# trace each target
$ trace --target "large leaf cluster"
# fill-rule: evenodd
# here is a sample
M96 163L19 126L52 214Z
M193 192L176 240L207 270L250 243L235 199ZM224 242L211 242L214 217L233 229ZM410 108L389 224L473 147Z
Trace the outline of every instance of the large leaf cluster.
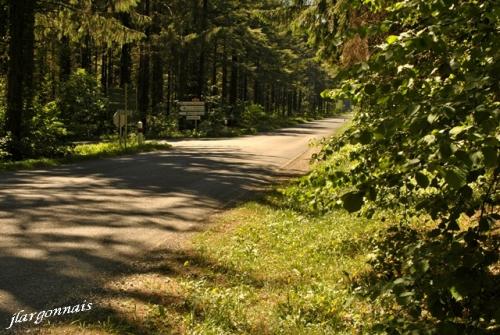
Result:
M352 212L358 211L368 202L380 209L403 209L403 225L413 216L424 214L437 225L427 236L408 241L406 250L380 245L379 264L391 257L399 259L391 272L398 288L387 286L401 305L414 304L412 321L431 317L440 320L440 333L469 332L497 330L500 317L498 309L486 308L484 296L498 297L498 275L493 270L498 264L498 234L493 233L498 227L498 190L500 125L499 78L499 6L497 1L410 0L398 1L363 1L359 10L379 12L384 19L373 25L353 28L343 36L347 40L357 33L367 35L372 40L383 38L384 42L371 48L370 59L338 73L339 86L324 94L332 99L350 99L359 107L349 131L326 145L323 157L347 144L360 144L359 149L352 152L351 158L357 162L349 172L332 170L328 175L331 185L348 184L352 188L335 199L323 199L326 204L339 205ZM429 268L429 263L442 269Z

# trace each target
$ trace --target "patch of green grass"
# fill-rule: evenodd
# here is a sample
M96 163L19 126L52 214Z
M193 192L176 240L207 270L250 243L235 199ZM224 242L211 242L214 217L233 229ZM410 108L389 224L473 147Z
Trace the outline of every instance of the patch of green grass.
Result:
M129 154L133 154L141 152L148 152L160 150L167 150L172 146L168 144L156 141L149 141L139 146L136 142L129 143L127 147L123 147L117 142L104 142L88 144L80 144L75 146L68 155L62 158L46 158L28 159L20 161L6 161L0 162L0 171L22 170L52 167L64 164L99 158L112 157Z
M117 287L113 288L110 300L105 299L95 305L108 307L96 309L95 313L62 328L49 328L42 334L59 334L60 329L81 331L87 334L197 334L201 335L240 334L288 334L292 335L339 334L369 334L381 307L356 291L357 283L370 271L367 258L372 249L370 238L389 225L373 219L359 218L340 210L318 217L304 215L285 206L283 195L270 193L261 200L250 202L216 216L211 229L194 238L192 250L183 255L156 255L151 265L154 270L150 273L142 270L130 276L117 279Z
M354 217L340 210L318 218L301 215L289 209L281 209L265 203L251 202L223 216L216 227L194 240L197 253L210 260L216 270L200 277L181 281L186 293L186 302L191 312L183 318L189 334L339 334L367 331L372 308L367 301L351 292L351 282L368 270L366 259L370 249L368 237L381 229L381 222Z

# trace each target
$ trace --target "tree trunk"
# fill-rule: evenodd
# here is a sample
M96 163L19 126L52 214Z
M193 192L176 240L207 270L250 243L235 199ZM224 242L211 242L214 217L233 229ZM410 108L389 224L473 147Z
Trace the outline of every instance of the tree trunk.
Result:
M86 35L84 39L83 44L81 48L81 61L80 63L82 68L86 70L89 74L90 73L92 72L91 47L90 48L91 41L90 36Z
M172 63L171 61L169 67L168 72L168 76L167 81L168 79L167 86L167 97L166 95L167 100L166 113L168 115L170 115L171 111L172 97L172 92L173 72L173 68Z
M238 84L238 63L238 58L235 52L233 52L233 54L231 58L231 72L230 81L229 98L229 102L233 107L235 106L237 102Z
M247 71L244 71L243 76L243 82L242 95L242 99L245 103L248 99L248 76Z
M207 28L208 14L208 0L203 0L202 19L200 35L201 35L201 46L199 62L198 75L197 94L200 99L205 93L205 63L206 53L205 49L206 49L205 37L204 35Z
M150 66L150 62L148 48L143 42L140 47L140 51L138 75L138 108L141 120L143 124L144 129L146 129L147 123L147 117L149 106L150 101L149 96L150 82L149 78Z
M108 64L107 53L104 49L101 55L101 87L102 91L106 94L107 92L108 86L107 88L108 82Z
M189 55L185 47L182 47L182 49L179 55L180 55L178 63L179 64L179 68L177 72L178 74L178 79L177 96L178 100L182 100L181 101L185 99L187 83L189 76L186 64L190 63L189 62Z
M68 80L71 73L71 51L69 42L69 38L67 36L63 36L61 40L59 52L60 80L61 82L65 82Z
M147 131L147 115L149 110L150 100L150 61L149 38L149 30L147 27L146 31L147 39L140 44L139 57L138 82L137 88L138 112L139 110L140 119L143 124L143 128ZM149 16L150 12L150 0L144 0L142 3L142 11L143 15Z
M107 57L107 87L108 89L114 86L114 73L113 54L113 50L112 48L108 48Z
M124 88L125 84L131 84L131 68L132 64L131 53L131 44L125 44L121 46L120 65L120 87ZM130 20L130 14L126 13L120 14L120 19L123 25L130 28L131 27Z
M11 137L7 148L13 159L18 160L23 158L27 154L24 150L24 143L29 134L29 121L31 118L33 94L34 46L34 9L37 1L29 0L10 0L8 2L10 17L9 23L10 39L8 55L9 55L9 67L7 81L7 91L6 98L7 102L6 119L6 130L10 133Z
M227 42L225 36L224 38L223 49L222 70L222 78L221 99L221 105L225 105L227 101Z
M152 65L152 95L151 97L153 113L157 115L160 113L160 107L164 100L163 97L163 88L164 84L163 75L163 62L160 51L157 47L153 54Z
M125 84L130 84L131 82L131 48L130 44L124 44L121 49L120 66L120 87L124 88Z
M212 86L216 86L217 84L217 52L218 46L218 42L217 38L214 42L213 56L212 73Z
M300 114L303 114L302 109L302 91L299 90L298 95L298 101L297 105L298 111Z
M261 86L259 75L260 69L260 63L258 60L256 63L256 67L253 90L254 90L253 100L255 104L263 105L262 101L262 97Z
M7 36L8 35L9 19L9 14L8 7L6 7L3 1L1 6L0 4L0 36L3 38ZM6 57L0 57L0 75L6 75L8 72L8 65Z

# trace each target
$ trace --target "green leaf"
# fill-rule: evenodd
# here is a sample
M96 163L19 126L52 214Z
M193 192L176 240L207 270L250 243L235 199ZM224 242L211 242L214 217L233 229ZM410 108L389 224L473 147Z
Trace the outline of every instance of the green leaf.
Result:
M497 149L494 147L489 146L482 149L482 151L484 158L484 162L485 166L490 168L494 168L498 166L498 162Z
M455 157L460 161L465 164L468 168L472 167L473 163L468 153L462 150L459 150L455 152Z
M415 175L416 180L418 185L423 188L427 188L428 187L430 183L429 180L426 175L423 174L419 172Z
M366 131L362 131L359 135L359 142L364 145L368 144L370 143L372 138L372 134L369 132L365 130Z
M440 141L439 148L440 152L443 158L446 158L450 157L453 152L451 147L451 143L447 141L442 141L441 143Z
M398 40L398 36L396 35L390 35L386 38L386 42L390 45L394 43Z
M455 286L454 286L449 289L449 290L452 296L456 301L459 301L463 300L463 296L460 294Z
M479 225L478 226L480 231L488 231L490 228L490 224L487 218L486 217L482 217L479 221Z
M455 167L450 168L444 171L444 176L445 180L451 188L456 189L458 189L465 185L467 181L466 176L467 176L466 172L462 170Z
M458 135L467 129L465 126L459 126L452 128L449 133L450 134L452 138L456 138L457 134Z
M364 90L366 94L371 95L375 93L376 91L376 86L373 84L369 84L365 86Z
M351 192L344 194L342 197L343 205L344 209L345 209L351 213L354 212L359 211L363 205L364 201L363 198L363 194L360 192Z

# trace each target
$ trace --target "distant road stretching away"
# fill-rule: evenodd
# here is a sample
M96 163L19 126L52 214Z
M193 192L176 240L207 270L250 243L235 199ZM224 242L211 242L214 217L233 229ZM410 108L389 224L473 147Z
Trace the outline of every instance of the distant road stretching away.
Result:
M270 133L226 139L188 140L172 141L173 150L91 161L42 170L0 173L0 332L9 325L12 314L21 309L32 312L80 301L70 293L75 289L98 287L101 279L108 275L126 271L127 264L138 259L146 252L156 248L178 250L183 247L182 241L194 232L203 230L208 216L228 204L271 182L279 175L292 173L297 169L302 171L309 156L308 142L328 136L344 123L343 118L330 118Z

